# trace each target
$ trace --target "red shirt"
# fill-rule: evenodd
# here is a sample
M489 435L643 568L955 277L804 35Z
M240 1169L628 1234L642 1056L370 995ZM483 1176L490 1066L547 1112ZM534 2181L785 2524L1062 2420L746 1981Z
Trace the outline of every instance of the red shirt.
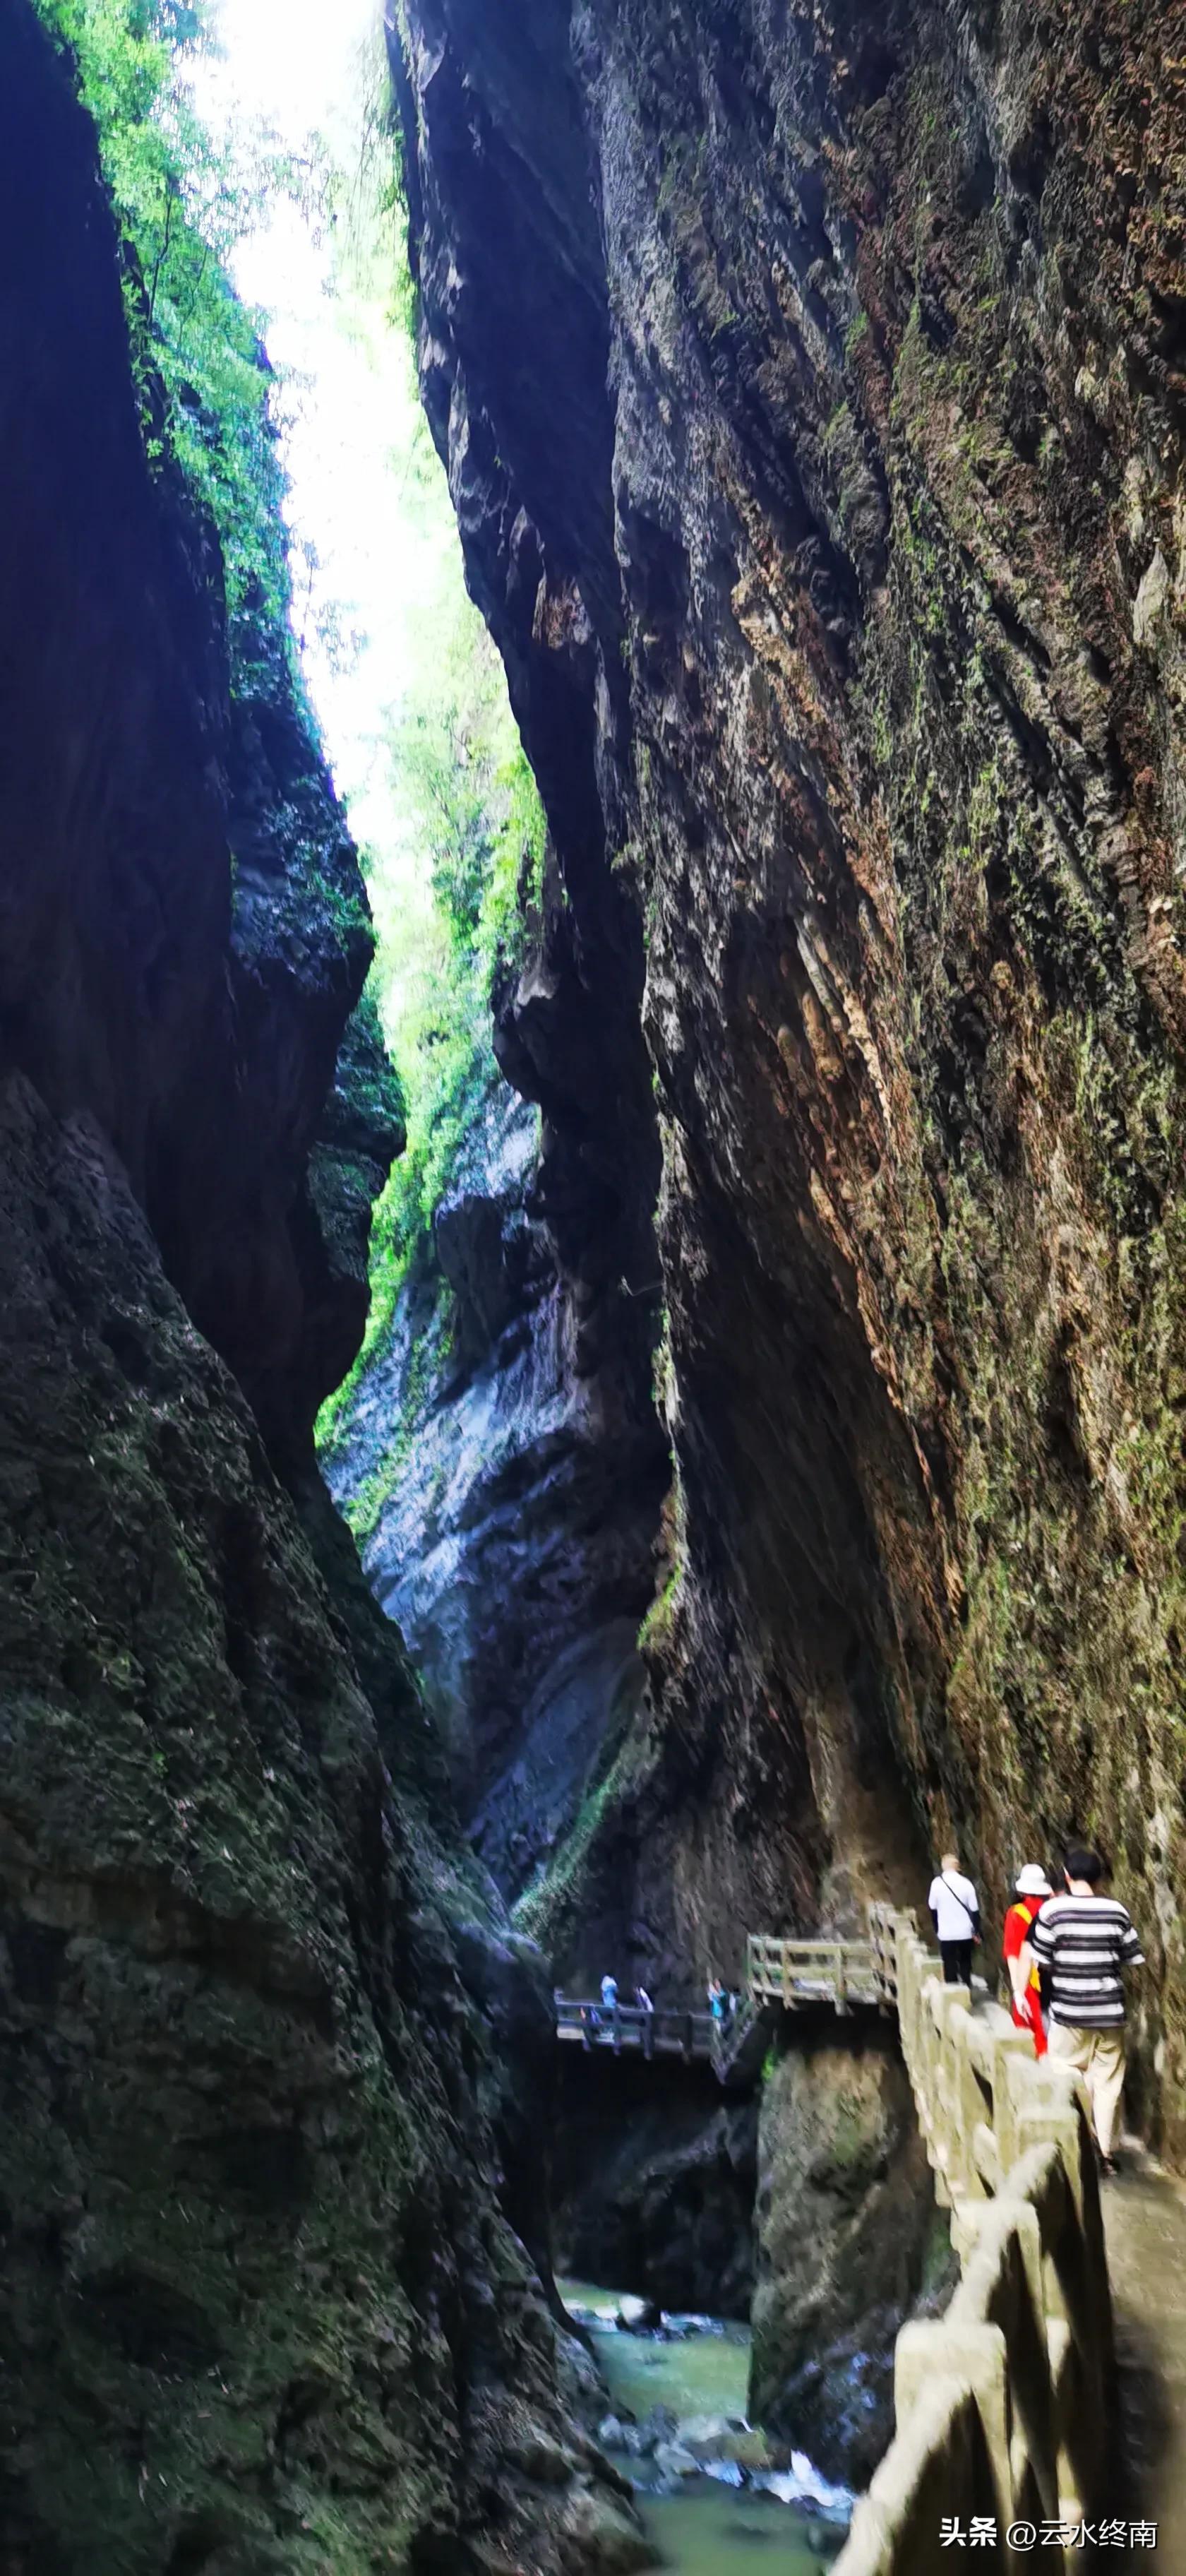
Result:
M1018 1899L1005 1915L1003 1939L1003 1954L1006 1960L1018 1957L1045 1900L1039 1897L1026 1896ZM1031 1990L1041 1987L1038 1971L1033 1968L1028 1981Z

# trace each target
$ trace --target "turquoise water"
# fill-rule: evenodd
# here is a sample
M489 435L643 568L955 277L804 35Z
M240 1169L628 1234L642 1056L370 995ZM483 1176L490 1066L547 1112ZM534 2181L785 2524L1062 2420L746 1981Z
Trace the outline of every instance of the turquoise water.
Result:
M663 2566L684 2576L761 2576L821 2576L830 2562L808 2538L809 2526L793 2505L777 2503L744 2490L735 2494L706 2482L707 2493L639 2500L643 2523L661 2553ZM840 2542L830 2542L831 2556Z
M694 2476L682 2477L675 2493L656 2492L654 2461L611 2450L616 2466L635 2481L640 2516L673 2576L824 2576L846 2536L844 2495L816 2477L800 2454L786 2470L763 2468L764 2444L744 2424L749 2372L749 2335L746 2329L699 2320L701 2329L668 2340L616 2330L615 2315L638 2304L588 2284L568 2280L559 2284L566 2304L590 2330L615 2414L641 2423L660 2405L680 2418L732 2418L736 2428L718 2446L731 2454Z

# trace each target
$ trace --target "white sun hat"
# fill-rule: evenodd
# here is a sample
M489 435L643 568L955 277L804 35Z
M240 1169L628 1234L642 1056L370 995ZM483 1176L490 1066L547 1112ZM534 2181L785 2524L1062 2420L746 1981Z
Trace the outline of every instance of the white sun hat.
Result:
M1020 1871L1015 1882L1016 1893L1020 1895L1036 1895L1049 1896L1052 1892L1048 1877L1038 1864L1026 1864Z

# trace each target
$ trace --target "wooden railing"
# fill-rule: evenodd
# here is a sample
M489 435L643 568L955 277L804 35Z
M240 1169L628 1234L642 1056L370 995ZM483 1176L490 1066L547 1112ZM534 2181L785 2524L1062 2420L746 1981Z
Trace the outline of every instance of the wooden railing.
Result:
M714 2022L712 2058L715 2071L722 2082L726 2082L744 2065L753 2064L753 2073L758 2072L764 2052L763 2039L766 2017L751 1991L745 1990L738 1997L734 2011Z
M777 2003L785 2009L800 2009L823 2002L843 2015L856 2003L875 2004L883 1999L877 1982L872 1945L869 1940L839 1939L796 1939L791 1937L752 1935L747 1944L747 1990L757 2001Z
M1011 2524L1077 2526L1096 2503L1110 2457L1111 2309L1095 2167L1080 2080L1056 2064L1035 2062L1031 2040L992 2005L973 2015L967 1990L943 1986L935 1957L920 1941L912 1916L884 1917L872 1935L880 1979L895 1992L903 2052L940 2201L949 2207L963 2277L942 2319L903 2326L895 2350L895 2439L858 2508L835 2576L918 2576L939 2563L941 2519L983 2517L999 2535L984 2566L1021 2568L1031 2542L1015 2549L1006 2538ZM1044 2568L1081 2566L1082 2552L1042 2538Z
M710 2061L714 2055L714 2039L718 2026L709 2013L690 2010L647 2010L633 2006L606 2007L596 1998L569 1998L558 1995L555 2000L557 2034L561 2040L580 2043L587 2049L603 2048L620 2055L624 2050L639 2053L648 2059L661 2054Z

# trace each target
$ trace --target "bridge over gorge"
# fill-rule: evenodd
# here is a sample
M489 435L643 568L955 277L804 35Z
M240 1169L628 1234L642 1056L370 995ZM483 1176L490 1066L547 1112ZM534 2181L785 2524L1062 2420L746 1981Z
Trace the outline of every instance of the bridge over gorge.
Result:
M942 2533L953 2518L967 2535L979 2517L977 2567L1014 2571L1041 2545L1043 2567L1071 2571L1089 2563L1078 2534L1093 2515L1118 2513L1112 2307L1096 2168L1081 2080L1050 2060L1035 2061L1030 2040L998 2007L945 1984L910 1915L873 1907L867 1942L750 1938L746 1983L736 2016L721 2026L706 2013L601 2013L598 2005L557 1998L558 2036L584 2047L705 2059L724 2083L755 2079L776 2016L816 2007L893 2011L938 2197L947 2209L963 2276L943 2316L902 2327L895 2352L896 2435L855 2515L835 2576L938 2576L958 2562ZM1186 2207L1168 2186L1159 2214L1169 2259L1186 2263ZM1113 2566L1128 2565L1115 2520L1106 2526ZM1186 2569L1186 2554L1167 2554L1163 2533L1156 2567Z
M858 2007L892 2010L894 1999L892 1954L879 1908L868 1939L749 1937L745 1981L735 2009L718 2019L706 2010L643 2009L636 2006L603 2007L598 1999L555 1996L557 2040L614 2054L640 2053L647 2059L672 2057L709 2063L723 2084L731 2086L754 2080L778 2012L824 2007L843 2015Z

